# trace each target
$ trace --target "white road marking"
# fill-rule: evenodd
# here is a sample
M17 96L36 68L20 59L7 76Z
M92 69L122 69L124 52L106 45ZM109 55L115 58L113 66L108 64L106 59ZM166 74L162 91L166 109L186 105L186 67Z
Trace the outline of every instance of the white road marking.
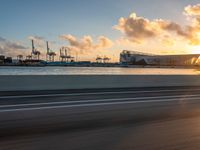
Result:
M85 103L92 102L90 103L101 102L115 101L119 101L136 100L141 100L158 99L175 98L181 98L196 97L200 97L200 94L195 94L197 95L193 94L195 95L181 95L165 96L159 96L143 97L126 98L115 98L107 99L91 100L82 100L68 101L54 102L38 103L31 103L21 104L5 105L0 105L0 108L15 107L21 107L34 106L47 105L51 105L66 104L81 103Z
M173 97L175 98L168 99L164 99L160 100L161 99L155 100L156 99L151 100L147 100L131 101L126 101L122 102L124 101L116 102L105 102L105 99L103 103L97 103L81 104L66 105L56 106L45 106L41 107L25 108L20 108L10 109L0 110L0 113L7 112L25 111L37 110L54 109L61 108L65 108L82 107L99 106L111 105L126 104L130 104L145 103L149 103L164 102L179 101L196 100L200 100L200 97L181 97L185 99L177 99L177 97Z
M140 91L124 91L108 92L99 92L83 93L79 93L63 94L47 94L31 95L26 95L10 96L0 96L0 99L16 98L30 98L45 97L50 97L65 96L74 96L89 95L94 95L109 94L130 94L145 93L149 93L153 92L151 93L166 92L174 92L179 91L179 92L183 91L181 92L187 91L185 92L190 91L200 91L200 89L189 89L191 90L185 89L176 89L174 90L156 90Z

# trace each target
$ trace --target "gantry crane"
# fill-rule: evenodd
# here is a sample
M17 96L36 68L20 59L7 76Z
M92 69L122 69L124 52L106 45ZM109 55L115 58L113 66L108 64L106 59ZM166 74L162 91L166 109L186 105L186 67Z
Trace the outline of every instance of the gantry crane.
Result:
M97 56L96 61L98 63L102 63L103 58L99 56Z
M110 58L106 56L104 56L103 61L103 63L108 63L110 60Z
M69 50L70 49L66 47L62 47L60 50L60 58L62 62L70 62L74 61L74 57L72 57L72 56L68 54Z
M49 45L47 40L46 45L47 43L47 49L46 60L52 62L54 62L54 58L56 55L56 53L50 50Z
M35 56L38 61L40 58L40 53L41 55L40 51L36 50L34 44L34 40L32 40L32 49L31 58L35 58Z

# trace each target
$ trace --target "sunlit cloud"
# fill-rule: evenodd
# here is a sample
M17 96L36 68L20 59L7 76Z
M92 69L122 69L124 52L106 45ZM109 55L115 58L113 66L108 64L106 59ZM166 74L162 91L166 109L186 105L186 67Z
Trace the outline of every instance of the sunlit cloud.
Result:
M100 36L96 38L98 39L94 39L90 36L88 35L81 37L83 38L78 38L70 34L62 34L64 35L60 35L60 39L67 41L68 44L65 47L69 49L71 54L74 55L79 55L79 58L81 58L81 60L88 60L95 61L97 56L107 56L111 57L113 55L111 52L110 48L112 48L113 44L114 44L112 40L107 37L103 36Z
M185 6L185 10L184 8L186 14L193 16L200 16L200 4L196 4L198 5L192 5L194 6L188 5L186 8Z
M161 38L162 45L166 47L170 47L175 45L176 44L176 40L169 36L165 35L163 38L162 40Z
M12 56L16 56L22 54L27 54L27 50L28 48L24 46L19 42L14 42L6 39L2 37L0 37L0 55Z
M114 26L114 29L116 29L120 31L126 35L130 41L134 42L135 43L141 43L146 39L154 37L160 34L160 29L158 25L158 20L151 21L147 19L142 17L139 17L135 14L137 13L133 13L127 18L125 18L123 17L119 19L118 25Z
M69 45L68 47L71 51L72 50L82 53L86 53L91 52L97 50L102 50L112 47L113 43L110 39L104 36L99 36L97 42L94 42L91 36L84 36L80 39L78 39L74 36L69 34L63 34L65 35L61 35L60 38L65 40L68 41Z
M128 40L134 43L141 44L149 40L154 39L159 39L163 37L168 37L161 40L161 42L169 45L173 45L174 42L175 44L175 40L182 38L183 42L187 42L190 45L200 45L200 4L199 4L192 6L190 5L186 7L185 6L184 13L185 14L190 17L191 22L189 22L189 25L183 26L179 24L169 20L158 19L150 20L146 18L139 16L138 17L136 13L132 13L129 17L121 17L118 22L118 24L113 28L120 31L125 35L125 36ZM171 38L169 37L174 37L175 36L176 38L169 39Z

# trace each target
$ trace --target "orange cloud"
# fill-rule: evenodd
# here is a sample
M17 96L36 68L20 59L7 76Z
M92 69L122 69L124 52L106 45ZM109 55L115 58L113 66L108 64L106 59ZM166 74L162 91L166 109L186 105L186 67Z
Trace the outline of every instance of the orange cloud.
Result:
M131 41L137 43L142 43L144 39L151 38L156 36L159 34L160 34L159 20L157 20L151 21L147 19L142 17L138 17L135 13L133 13L127 18L125 18L123 17L119 19L118 25L114 26L114 28L120 31L126 35L129 39Z
M97 41L96 44L93 40L91 36L84 36L80 39L78 39L74 36L69 34L65 35L66 34L62 35L61 34L60 38L65 40L69 42L70 45L67 47L71 50L77 51L81 53L85 53L90 52L96 50L100 50L112 47L113 43L110 39L104 36L99 36Z
M198 5L192 5L194 6L188 5L190 6L185 7L185 9L184 9L186 14L193 16L200 16L200 4L196 4Z
M136 13L132 13L129 17L125 18L125 17L120 18L117 25L113 27L115 28L114 29L121 31L128 39L130 41L134 43L138 43L140 44L144 42L145 41L155 38L159 38L163 37L168 36L167 41L166 39L163 41L167 42L174 40L169 38L174 36L174 34L178 40L179 38L177 37L180 37L188 42L188 44L193 45L200 45L200 4L197 4L197 5L185 7L185 14L186 14L193 19L192 20L191 25L183 26L177 23L168 20L164 20L160 19L150 20L146 18L137 16Z
M188 16L189 16L192 21L192 25L188 27L190 34L189 33L190 44L193 45L200 45L200 4L196 4L198 5L194 5L192 6L190 5L186 7L185 6L184 13L185 14Z
M166 36L163 37L162 41L161 41L164 46L174 46L176 42L175 41L175 40L170 37L166 35Z

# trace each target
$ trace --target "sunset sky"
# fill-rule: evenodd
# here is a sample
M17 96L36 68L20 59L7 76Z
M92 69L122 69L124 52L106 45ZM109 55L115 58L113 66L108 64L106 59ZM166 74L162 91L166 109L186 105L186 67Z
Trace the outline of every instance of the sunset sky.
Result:
M1 0L0 9L0 54L15 56L19 54L28 55L31 49L30 39L34 39L36 48L45 56L46 48L45 41L48 40L52 49L58 54L58 50L62 46L70 47L72 56L78 53L80 60L90 60L94 61L97 55L103 56L105 55L111 57L113 61L117 61L119 57L119 53L124 49L128 49L143 52L162 54L200 53L200 0Z

